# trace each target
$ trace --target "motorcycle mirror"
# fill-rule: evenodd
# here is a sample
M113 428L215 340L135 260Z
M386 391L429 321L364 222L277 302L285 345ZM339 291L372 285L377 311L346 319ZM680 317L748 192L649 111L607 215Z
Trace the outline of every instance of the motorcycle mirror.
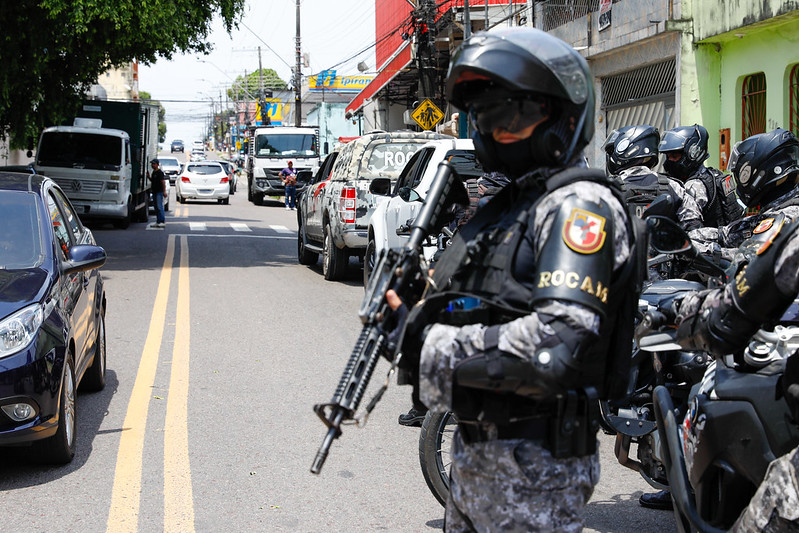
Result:
M652 215L646 218L648 231L650 236L650 244L658 253L673 254L677 254L687 252L693 248L691 241L687 234L681 227L668 217L660 215Z
M667 217L673 220L676 216L676 206L673 198L667 194L662 194L654 199L646 208L643 212L641 216L645 219L652 216L658 215Z
M675 340L673 333L667 332L646 335L638 340L638 346L642 351L649 352L655 352L681 350L682 348Z

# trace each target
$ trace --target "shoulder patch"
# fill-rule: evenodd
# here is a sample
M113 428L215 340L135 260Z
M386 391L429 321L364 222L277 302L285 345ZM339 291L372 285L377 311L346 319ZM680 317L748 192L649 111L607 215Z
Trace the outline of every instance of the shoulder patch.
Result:
M753 230L753 234L757 234L762 233L769 230L772 226L774 222L774 218L768 218L761 221Z
M567 220L564 224L562 231L562 236L564 241L569 248L579 253L586 254L591 254L600 250L605 242L606 236L605 226L606 222L605 218L589 211L578 208L573 208Z
M736 188L736 184L732 176L733 175L726 175L721 177L720 181L725 195L728 196L734 192Z

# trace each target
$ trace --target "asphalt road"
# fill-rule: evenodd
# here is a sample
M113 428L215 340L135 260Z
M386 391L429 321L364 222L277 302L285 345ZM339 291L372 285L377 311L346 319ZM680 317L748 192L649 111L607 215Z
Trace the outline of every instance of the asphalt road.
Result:
M348 426L335 444L320 476L308 472L326 428L312 411L312 404L330 400L361 326L356 314L363 292L359 265L353 260L348 281L326 282L320 268L300 266L296 258L296 213L275 202L259 208L247 202L245 179L229 205L210 203L177 204L173 196L165 230L148 230L140 223L122 231L101 223L90 226L110 258L103 269L108 303L107 322L108 384L104 392L78 395L78 452L72 464L57 468L36 465L25 449L7 449L0 458L0 485L4 506L2 531L27 532L218 531L371 531L420 532L441 530L444 511L427 489L418 466L418 429L399 426L395 418L409 407L410 388L393 385L363 428ZM670 512L643 510L637 504L638 495L649 489L637 474L616 464L611 438L601 436L602 478L586 511L586 531L675 531L674 520ZM382 383L388 364L379 363L372 385Z

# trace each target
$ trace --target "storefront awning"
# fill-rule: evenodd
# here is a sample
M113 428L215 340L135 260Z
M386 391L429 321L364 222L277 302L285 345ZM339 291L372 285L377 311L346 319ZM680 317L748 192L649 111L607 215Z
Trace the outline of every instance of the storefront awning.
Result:
M410 42L406 42L402 48L400 48L393 58L389 60L371 82L350 102L345 111L345 115L348 119L360 111L367 101L372 98L390 82L412 62Z

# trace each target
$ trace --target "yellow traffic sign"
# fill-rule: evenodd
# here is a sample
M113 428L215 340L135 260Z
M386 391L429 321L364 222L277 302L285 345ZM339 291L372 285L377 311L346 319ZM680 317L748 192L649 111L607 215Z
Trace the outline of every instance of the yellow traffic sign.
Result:
M444 118L444 114L430 99L426 99L421 102L411 114L411 118L424 130L430 130Z

